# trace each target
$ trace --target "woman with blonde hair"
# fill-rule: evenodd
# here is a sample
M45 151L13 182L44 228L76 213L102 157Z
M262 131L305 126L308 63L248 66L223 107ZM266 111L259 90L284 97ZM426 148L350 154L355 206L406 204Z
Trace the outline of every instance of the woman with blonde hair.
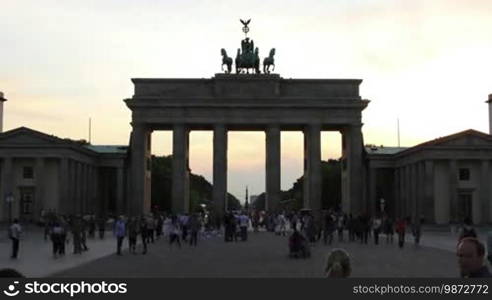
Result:
M333 277L342 278L349 277L351 273L351 269L350 258L346 250L340 248L336 248L331 251L328 256L325 271L327 277Z

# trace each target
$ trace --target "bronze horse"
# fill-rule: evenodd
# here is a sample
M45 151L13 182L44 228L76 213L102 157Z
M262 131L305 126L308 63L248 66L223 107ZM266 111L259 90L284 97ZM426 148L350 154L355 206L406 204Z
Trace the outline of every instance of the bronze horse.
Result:
M272 48L269 54L269 56L264 59L263 64L263 70L265 74L270 74L270 72L275 70L275 66L274 62L275 48ZM270 71L270 66L273 66L272 70Z
M232 58L227 56L227 53L225 49L223 48L221 49L222 61L222 71L224 71L224 65L228 66L227 67L227 70L225 70L226 75L227 74L231 73L232 65Z

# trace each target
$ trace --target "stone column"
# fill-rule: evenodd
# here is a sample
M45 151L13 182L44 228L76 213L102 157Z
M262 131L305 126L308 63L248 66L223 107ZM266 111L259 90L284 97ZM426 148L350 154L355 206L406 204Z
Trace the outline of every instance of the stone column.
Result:
M347 189L348 195L344 198L346 203L343 206L346 211L357 215L367 210L367 204L362 202L363 196L363 182L362 178L363 174L362 158L363 148L363 141L361 129L362 124L356 124L346 127L343 132L344 146L344 156L346 160L346 171L348 190Z
M116 170L116 211L118 215L125 214L126 214L126 212L124 208L123 197L123 190L124 186L123 177L123 168L121 167L117 167Z
M69 187L70 183L69 178L70 180L69 173L69 163L68 158L64 157L60 158L58 175L59 183L59 195L58 199L57 212L61 213L66 214L72 213L72 207L74 199L69 196Z
M228 137L227 130L223 124L217 124L214 126L213 141L213 199L216 215L217 213L221 218L227 209L227 159Z
M434 177L434 160L426 160L424 163L424 174L423 178L424 186L424 192L422 208L425 218L428 223L435 223L435 208L434 185L435 184Z
M1 179L2 197L0 200L2 203L0 207L4 207L3 214L2 218L7 221L9 216L9 206L6 202L6 196L12 193L15 197L14 190L14 185L13 162L13 157L4 157L3 159ZM15 218L14 211L14 203L12 203L12 219ZM19 201L19 199L14 199L14 201Z
M491 197L490 193L491 191L490 184L489 169L490 167L489 160L481 160L481 167L480 171L481 175L480 180L480 202L482 214L481 215L481 223L483 224L488 223L492 221L492 215L490 215L490 205ZM492 248L488 251L492 253Z
M136 216L150 212L150 202L151 192L149 187L150 173L151 169L150 168L150 130L142 124L131 124L133 125L131 140L131 170L130 174L131 186L131 195L129 201L130 215Z
M458 221L463 221L461 220L457 220L458 216L458 197L457 192L458 184L457 161L453 159L448 161L449 171L449 206L449 211L451 219L455 219Z
M188 165L189 153L189 132L183 124L175 124L173 130L173 155L172 186L172 208L174 213L183 213L189 211L189 169Z
M391 212L386 212L393 218L401 214L400 213L401 206L400 199L400 169L396 166L394 170L394 174L393 199L390 200L393 202L393 211Z
M321 209L321 145L320 141L321 135L321 130L320 125L316 124L317 125L309 125L305 127L304 134L304 171L303 194L304 207L309 208L316 212Z
M373 166L369 166L369 198L368 202L369 206L369 212L373 217L375 214L377 209L378 213L379 211L379 204L378 206L379 199L377 199L376 190L376 179L377 169Z
M93 214L94 213L93 204L93 167L90 163L88 166L88 187L87 206L87 211L89 214Z
M417 187L416 208L416 216L418 220L422 215L423 217L424 210L422 209L425 202L424 201L425 171L424 166L425 168L425 162L421 162L417 163Z
M267 128L266 133L266 190L265 209L271 211L275 211L279 210L281 197L281 133L278 125L272 125Z
M47 175L45 169L45 163L44 158L38 157L37 159L36 157L35 174L36 188L35 192L34 207L33 216L35 220L39 219L41 210L45 209L46 205L45 192L45 187L46 183L45 179Z
M410 193L411 187L410 182L411 184L410 177L410 165L406 165L405 168L405 215L401 217L407 218L406 217L411 215L412 210L411 209L411 191Z
M88 206L87 204L88 188L88 167L86 163L82 163L82 184L83 182L82 189L82 211L83 215L87 214L87 210Z
M80 215L83 211L81 210L83 209L82 202L83 179L82 163L77 161L76 164L77 176L76 174L77 179L76 184L77 188L76 201L76 213Z

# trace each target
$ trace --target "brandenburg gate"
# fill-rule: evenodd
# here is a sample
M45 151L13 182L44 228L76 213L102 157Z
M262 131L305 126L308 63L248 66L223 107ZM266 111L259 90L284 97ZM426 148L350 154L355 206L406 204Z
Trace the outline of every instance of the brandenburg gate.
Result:
M275 49L271 48L269 56L263 60L263 75L260 69L259 50L247 36L250 20L241 21L246 38L242 40L235 59L236 74L231 74L233 59L227 56L226 49L221 49L223 70L226 65L225 74L217 74L210 79L132 79L135 88L133 97L124 100L132 112L129 186L129 214L135 215L150 212L151 178L151 133L156 130L169 130L173 131L172 196L172 208L175 213L189 211L189 135L192 130L213 130L213 201L216 212L220 214L227 210L227 163L228 131L234 130L251 131L264 131L266 135L266 210L278 210L281 192L280 139L281 131L302 131L304 135L304 169L303 206L318 212L321 207L321 131L340 131L342 135L342 207L345 212L359 213L368 209L364 189L363 146L361 112L369 103L359 96L359 86L362 80L348 79L285 79L276 74L270 74L270 67L275 68L274 61Z
M369 101L361 99L358 92L361 80L347 79L284 79L276 74L216 74L212 79L132 79L135 89L133 97L125 100L132 113L130 192L130 214L137 214L150 211L151 133L156 130L169 130L173 131L172 206L174 212L187 212L189 207L189 133L193 130L213 130L213 203L219 212L226 211L228 130L264 131L266 135L266 209L275 210L280 202L280 135L281 131L302 131L304 135L304 175L303 198L304 207L316 210L321 209L321 131L340 131L342 135L342 204L344 211L355 213L365 210L362 156L363 148L361 113Z

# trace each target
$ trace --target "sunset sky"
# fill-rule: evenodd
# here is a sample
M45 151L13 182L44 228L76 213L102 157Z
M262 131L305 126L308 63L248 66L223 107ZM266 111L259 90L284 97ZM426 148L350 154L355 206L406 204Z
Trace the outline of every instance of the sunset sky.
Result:
M25 126L50 134L75 139L88 139L88 118L92 118L92 144L128 144L130 129L130 111L122 100L133 95L132 78L210 78L221 71L220 49L225 48L232 57L244 36L239 19L251 19L249 35L260 49L260 58L267 56L270 48L276 48L276 73L285 78L346 78L363 79L360 90L362 98L372 100L363 114L364 143L392 146L397 144L397 117L400 121L401 146L409 146L471 128L488 133L488 111L485 101L492 90L492 1L488 0L412 0L371 0L237 1L91 0L87 1L18 0L2 1L0 23L0 89L9 101L5 103L4 130ZM229 137L229 167L228 190L243 200L245 185L249 185L250 195L264 192L264 133L230 132ZM282 188L287 190L302 173L302 133L282 133ZM191 169L212 181L212 132L192 132L191 137ZM324 132L322 142L323 159L340 157L340 134ZM153 133L153 153L161 155L171 153L171 132Z

